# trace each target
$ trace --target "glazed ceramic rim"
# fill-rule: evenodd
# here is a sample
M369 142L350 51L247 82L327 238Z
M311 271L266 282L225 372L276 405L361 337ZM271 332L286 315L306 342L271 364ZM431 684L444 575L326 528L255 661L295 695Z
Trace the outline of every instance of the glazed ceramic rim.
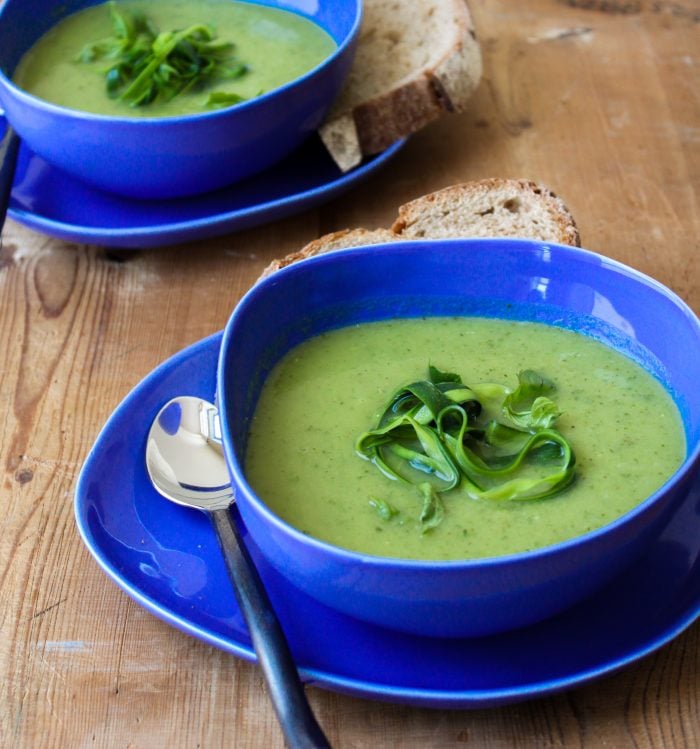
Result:
M171 244L189 242L206 237L217 237L223 234L253 228L265 221L277 220L341 194L374 173L397 154L407 143L407 138L397 141L382 152L337 177L306 189L281 196L242 208L217 211L195 218L176 221L165 221L156 225L140 224L124 227L104 225L94 226L51 218L22 207L9 206L8 215L18 222L38 231L73 242L87 242L121 250L140 251ZM32 151L32 157L40 159L52 169L58 170ZM0 113L0 130L6 121ZM162 202L157 199L141 199L157 202ZM124 198L136 202L139 198ZM70 177L78 182L79 177Z
M302 263L306 267L328 263L339 253L351 256L392 249L412 248L404 251L419 252L421 248L443 245L482 245L494 249L500 246L548 249L569 257L577 263L594 264L601 269L616 272L650 289L670 301L691 323L700 339L700 320L690 307L674 292L653 278L618 261L587 249L537 240L513 238L458 238L454 239L396 241L383 244L335 250L307 258L284 267L254 285L237 304L225 326L217 369L217 395L225 456L235 489L244 493L247 501L262 518L295 542L331 557L367 567L393 567L405 570L446 571L500 567L542 559L569 551L599 538L607 537L655 504L661 496L672 490L698 468L700 461L700 438L695 445L686 444L686 454L682 463L662 485L644 500L617 518L600 527L560 542L528 551L474 559L446 560L421 560L399 557L387 557L350 550L305 534L275 514L257 494L246 479L243 468L233 449L233 442L228 420L225 416L227 410L225 390L222 384L226 379L225 366L226 352L234 345L233 330L241 316L267 286L276 283L282 277L295 274Z
M254 98L226 107L206 112L137 118L127 116L107 115L70 108L53 103L32 94L17 86L0 67L0 80L23 105L29 105L53 115L90 122L98 122L113 123L129 127L155 127L159 124L188 124L195 121L214 119L230 115L232 111L240 111L253 108L270 99L303 84L333 62L346 51L347 47L356 42L362 20L364 4L363 0L356 0L356 14L352 25L345 37L332 53L313 68L300 76ZM296 8L281 8L261 0L237 0L250 5L258 5L288 12L306 19L320 26L319 24ZM4 3L0 8L0 24L8 4ZM0 115L7 119L3 108L0 104ZM61 16L58 22L68 16Z
M307 683L337 692L363 697L432 708L459 709L494 706L542 696L581 685L624 668L664 646L694 623L700 615L700 602L696 598L676 607L670 619L634 645L623 644L612 654L605 653L594 656L594 660L561 674L529 678L523 683L490 687L460 686L445 688L402 684L380 679L375 675L349 675L337 666L327 665L322 666L299 664L301 676ZM132 389L108 418L86 457L75 487L74 515L79 535L98 566L110 580L146 611L187 635L248 661L256 662L257 658L248 640L221 633L205 625L197 624L186 616L173 611L167 603L145 592L105 554L105 549L95 537L87 519L85 502L93 466L103 448L103 441L123 416L124 408L138 408L145 393L195 352L216 344L219 350L223 335L219 332L196 342L163 361Z

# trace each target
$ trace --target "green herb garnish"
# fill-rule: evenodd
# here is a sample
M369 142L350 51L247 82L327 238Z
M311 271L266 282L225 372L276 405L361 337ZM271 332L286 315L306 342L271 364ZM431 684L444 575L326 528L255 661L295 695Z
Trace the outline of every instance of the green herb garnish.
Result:
M398 510L385 500L377 497L371 497L369 501L370 506L373 507L381 519L387 521L391 519L398 514Z
M160 32L146 16L138 11L128 14L119 10L114 2L109 2L109 9L114 35L84 46L76 59L81 62L109 61L110 65L104 70L107 95L111 98L118 99L133 107L146 105L158 99L167 101L194 87L199 87L215 79L241 77L248 71L247 66L234 58L232 43L216 38L212 28L204 24L195 24L183 30ZM209 96L206 106L227 106L240 102L244 98L234 94L215 92Z
M423 482L418 485L419 491L423 499L422 511L419 517L423 534L438 526L442 521L444 517L444 506L439 494L435 488L428 482Z
M246 98L234 93L220 92L212 92L207 99L206 106L220 108L226 107L245 101Z
M381 413L376 426L359 437L354 446L358 455L370 461L387 477L416 485L422 497L421 526L424 533L440 524L444 516L444 507L439 495L458 487L471 498L496 501L540 499L555 496L574 480L575 456L569 442L553 427L561 412L548 396L556 389L552 382L532 370L520 371L516 389L490 383L466 386L459 375L443 372L430 365L427 379L412 383L397 390Z

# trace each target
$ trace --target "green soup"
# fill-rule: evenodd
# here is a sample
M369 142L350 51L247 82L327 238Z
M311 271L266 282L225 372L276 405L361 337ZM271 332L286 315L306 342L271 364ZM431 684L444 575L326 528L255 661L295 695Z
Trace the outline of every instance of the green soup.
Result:
M143 117L172 116L209 111L207 104L211 92L249 99L270 91L306 73L327 58L336 47L334 40L321 28L306 18L290 12L248 3L223 0L153 0L118 3L120 13L142 12L158 31L184 30L196 24L208 25L219 39L233 43L232 56L246 67L245 73L235 78L215 76L168 100L158 98L144 106L132 106L107 94L105 72L112 63L107 57L83 63L77 59L85 46L114 34L108 6L104 4L90 7L65 18L38 41L22 58L14 74L14 82L25 90L47 101L70 108L105 115Z
M684 459L685 443L680 414L662 385L635 362L597 341L570 331L540 324L473 318L429 318L375 322L333 331L311 339L289 352L275 367L264 385L251 427L245 473L255 491L283 519L308 534L339 546L375 555L434 560L477 558L520 552L557 543L607 524L640 503L668 479ZM465 383L496 382L515 388L518 372L526 368L537 370L556 384L555 401L562 413L556 424L576 453L576 479L570 487L547 499L512 501L473 500L457 487L442 495L445 515L439 526L423 533L418 521L419 503L414 487L391 480L354 452L356 438L375 424L376 416L398 386L424 377L428 362L446 371L460 373ZM398 511L388 519L379 516L371 499L379 497Z

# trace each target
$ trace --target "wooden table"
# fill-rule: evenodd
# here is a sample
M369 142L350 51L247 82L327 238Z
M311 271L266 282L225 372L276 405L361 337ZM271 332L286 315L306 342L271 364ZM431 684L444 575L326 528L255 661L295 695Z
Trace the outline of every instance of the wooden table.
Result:
M580 227L584 245L656 277L700 311L697 192L700 187L700 6L693 0L526 0L471 0L485 61L484 79L467 114L447 118L413 137L397 157L365 184L322 207L242 233L147 251L123 252L53 239L8 220L0 256L0 336L2 355L2 510L0 522L0 746L5 747L147 747L281 747L282 739L257 668L176 631L144 611L107 579L78 538L73 516L73 495L79 470L102 424L127 392L167 356L223 327L232 308L271 259L293 250L322 233L344 227L389 225L402 202L452 183L490 176L526 177L546 183L566 200ZM669 645L616 674L565 693L512 706L468 711L442 711L391 705L309 688L312 705L335 747L691 747L700 745L700 627L696 624Z

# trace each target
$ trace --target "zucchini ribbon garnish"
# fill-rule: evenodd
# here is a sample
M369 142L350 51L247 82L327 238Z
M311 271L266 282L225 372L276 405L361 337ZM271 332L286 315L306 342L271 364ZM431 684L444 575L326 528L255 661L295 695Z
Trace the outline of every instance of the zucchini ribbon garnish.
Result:
M388 478L417 485L423 501L420 523L424 532L436 527L444 518L444 506L440 495L457 488L474 500L504 501L541 499L554 496L572 483L575 472L575 456L570 444L554 426L560 412L548 395L556 388L550 380L529 369L518 373L518 386L514 390L492 382L467 387L458 374L443 372L431 365L428 372L428 379L412 383L397 390L381 413L375 428L363 433L355 443L356 454L374 464ZM388 520L397 513L378 513ZM375 498L372 507L385 507Z

